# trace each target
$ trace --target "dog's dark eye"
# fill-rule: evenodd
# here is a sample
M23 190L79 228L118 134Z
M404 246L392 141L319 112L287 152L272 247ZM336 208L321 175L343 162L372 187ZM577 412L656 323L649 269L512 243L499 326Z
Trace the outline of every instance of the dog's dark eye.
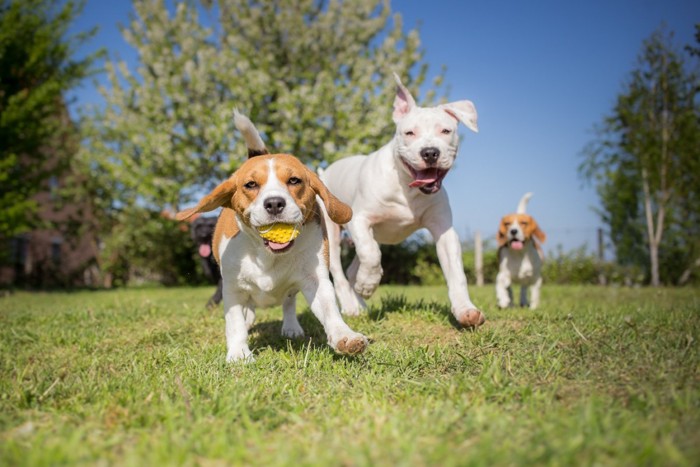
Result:
M409 130L404 133L406 137L407 136L415 136L415 135L414 131L410 130Z
M296 177L292 177L288 180L288 184L293 185L297 185L301 183L301 179L300 179Z
M447 135L452 133L453 132L449 129L443 129L442 131L442 135L443 134Z
M249 181L243 186L247 189L254 189L258 187L258 184L254 181Z
M530 223L526 221L523 221L520 223L524 226L526 226Z

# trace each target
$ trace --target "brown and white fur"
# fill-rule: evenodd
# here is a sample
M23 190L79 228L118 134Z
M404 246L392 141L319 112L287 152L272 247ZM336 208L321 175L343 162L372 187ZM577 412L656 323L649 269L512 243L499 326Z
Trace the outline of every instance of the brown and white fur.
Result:
M248 146L249 159L234 173L200 201L197 206L178 213L177 219L185 219L197 213L210 211L222 207L213 238L213 251L222 272L227 361L254 360L247 341L248 330L254 322L256 306L267 307L282 304L283 312L282 335L291 339L305 335L296 317L296 295L300 290L323 326L330 346L341 354L358 354L368 346L367 338L349 328L342 318L335 298L328 267L328 241L319 198L333 222L346 223L352 216L351 208L334 197L316 175L291 154L269 154L256 129L247 117L235 112L234 119ZM275 223L297 224L301 232L296 239L286 244L278 244L263 239L256 229Z
M537 241L542 242L546 241L546 236L533 218L525 213L527 204L533 193L526 193L520 201L516 213L507 215L501 219L497 238L498 246L499 270L496 280L496 294L499 307L505 308L513 305L513 294L511 285L515 283L521 285L520 306L536 309L539 304L542 280L541 273L543 253ZM527 296L528 286L532 290L529 304Z

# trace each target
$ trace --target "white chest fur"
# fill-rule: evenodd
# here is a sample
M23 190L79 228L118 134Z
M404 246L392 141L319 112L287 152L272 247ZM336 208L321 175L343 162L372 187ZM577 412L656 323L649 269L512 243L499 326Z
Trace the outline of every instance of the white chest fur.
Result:
M262 239L243 231L233 238L223 237L219 246L224 287L234 292L239 299L254 306L267 307L281 304L286 297L299 291L301 284L311 276L316 276L320 266L323 270L321 248L321 227L316 223L309 223L303 227L304 231L296 240L291 250L283 254L275 254L265 250Z

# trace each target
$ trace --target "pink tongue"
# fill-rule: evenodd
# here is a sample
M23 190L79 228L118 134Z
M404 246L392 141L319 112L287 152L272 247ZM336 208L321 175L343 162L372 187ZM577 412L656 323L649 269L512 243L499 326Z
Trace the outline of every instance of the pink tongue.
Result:
M268 246L273 250L281 250L288 246L291 242L281 243L277 243L270 241L268 241Z
M510 243L510 247L515 250L521 250L523 247L523 243L519 241L513 241Z
M200 244L199 251L198 249L200 256L207 258L206 257L210 256L211 252L211 248L210 245L206 244L202 244L201 246Z
M430 168L428 169L420 170L415 172L415 177L414 181L409 184L410 187L418 187L430 184L436 182L438 179L438 170L435 168Z

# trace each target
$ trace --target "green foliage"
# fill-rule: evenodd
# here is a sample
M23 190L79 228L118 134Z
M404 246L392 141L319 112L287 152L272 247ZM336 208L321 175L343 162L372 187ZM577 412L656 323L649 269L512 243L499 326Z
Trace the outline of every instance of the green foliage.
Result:
M373 314L347 319L350 326L374 339L364 355L354 358L335 357L318 322L299 299L300 321L308 336L304 341L280 338L281 307L259 310L249 341L258 361L249 365L225 364L224 323L219 312L203 309L212 288L171 288L42 294L18 293L0 300L0 416L0 460L7 465L549 465L694 465L700 457L700 395L697 380L700 357L700 307L695 289L612 288L545 286L541 308L535 312L520 309L496 310L492 287L471 288L472 298L486 310L488 321L477 333L454 328L445 287L381 287L369 304Z
M494 283L499 270L498 253L498 249L485 249L482 255L484 283ZM469 284L475 284L476 280L475 257L473 249L466 249L463 253L464 268Z
M414 91L424 80L428 65L424 64L417 30L404 32L400 15L391 13L389 2L378 0L336 1L296 0L285 2L253 2L249 0L179 1L170 7L165 1L135 0L132 19L121 32L138 55L135 69L116 59L106 64L109 85L101 89L106 105L85 110L83 124L86 142L81 152L82 172L90 179L78 187L97 204L94 211L102 214L103 236L109 236L118 219L143 206L156 212L162 209L178 210L199 197L238 166L248 152L233 130L232 111L236 107L251 117L272 150L292 153L313 166L347 155L375 150L392 134L391 112L395 89L391 72L396 70ZM431 89L424 98L426 104L434 101L435 93Z
M82 4L49 0L30 0L16 1L0 0L0 206L0 239L5 239L36 227L36 213L39 207L32 197L45 187L48 177L62 174L75 145L70 139L76 136L75 129L68 120L64 100L64 94L89 74L95 56L78 59L74 57L76 49L95 32L94 31L67 37L67 28L82 8Z
M651 283L656 285L660 282L675 283L687 268L700 257L700 102L698 98L700 83L696 62L686 63L681 53L674 48L672 35L661 29L645 41L638 62L617 101L612 113L598 130L598 136L584 151L584 160L579 169L586 179L595 183L602 205L601 218L610 227L610 234L619 262L626 266L646 266Z
M113 286L125 285L131 281L146 282L157 282L167 285L195 284L204 282L202 269L195 259L195 246L190 236L188 224L175 221L160 213L142 209L132 209L120 216L119 221L106 241L101 252L102 258L101 263L104 273L111 275Z
M603 283L610 285L640 285L646 281L644 270L641 266L627 265L627 266L609 262L602 262L594 255L587 251L586 247L582 246L566 253L561 247L553 254L548 255L543 264L542 275L546 284L582 284L591 285Z

